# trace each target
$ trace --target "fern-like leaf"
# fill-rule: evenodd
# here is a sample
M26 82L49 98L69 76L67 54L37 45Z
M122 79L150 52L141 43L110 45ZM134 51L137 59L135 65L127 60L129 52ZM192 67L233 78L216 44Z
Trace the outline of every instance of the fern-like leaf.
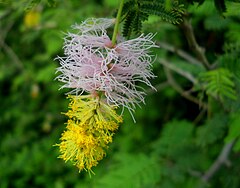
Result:
M196 139L196 143L197 145L202 147L206 147L211 144L213 144L217 141L222 139L225 134L228 124L227 117L222 114L217 114L210 119L203 125L198 127L197 132Z
M160 172L159 165L157 160L148 156L144 154L141 154L133 155L121 153L120 155L119 153L117 160L117 164L102 177L101 177L94 187L114 188L131 187L137 188L146 187L156 187L156 184L159 180L161 176L160 177Z
M237 140L235 144L233 149L236 151L240 151L240 125L239 127L240 123L240 121L239 110L238 112L232 115L231 118L230 124L229 127L229 131L227 137L225 138L225 142L230 142L234 140Z
M214 70L210 71L200 74L200 80L203 84L204 89L205 89L207 94L219 99L223 101L225 97L233 100L237 100L235 99L237 98L235 88L234 90L235 85L232 79L233 77L232 73L228 70L223 68L221 68Z
M240 82L240 44L238 43L231 43L233 44L229 44L225 45L225 47L224 51L225 51L224 55L223 55L219 57L220 65L221 66L227 69L233 74L236 79L236 80Z
M137 35L141 33L142 27L142 23L148 19L149 15L155 15L159 16L164 20L170 23L175 24L179 24L182 20L182 15L184 11L182 5L179 5L177 0L169 0L170 4L171 5L166 6L166 4L165 0L142 0L132 1L132 0L125 3L123 8L122 17L125 19L123 31L123 36L128 37L134 32Z
M140 2L140 10L146 13L151 15L155 15L159 16L164 20L173 24L179 24L182 20L182 15L184 11L182 5L180 5L179 6L178 1L172 1L172 5L170 7L166 8L165 1L153 1L145 0Z
M160 136L152 145L154 152L153 150L154 155L158 156L165 161L165 160L174 161L174 165L168 166L164 161L162 168L164 172L165 177L169 178L170 177L174 179L173 175L174 176L181 176L181 174L185 173L187 169L195 168L199 163L200 152L199 147L196 146L193 141L194 139L194 125L190 122L178 120L174 120L165 124ZM169 173L169 169L171 171L173 169L179 172L175 173ZM181 178L183 177L178 177Z
M135 11L129 11L126 16L126 19L124 23L123 32L123 36L127 37L131 37L130 36L132 32L135 18L137 16Z
M137 34L141 32L142 24L141 19L139 14L136 14L133 24L133 31Z
M136 1L131 0L126 2L125 1L122 11L122 15L126 15L129 11L134 10L135 2ZM117 13L118 12L115 12L114 17L116 17Z

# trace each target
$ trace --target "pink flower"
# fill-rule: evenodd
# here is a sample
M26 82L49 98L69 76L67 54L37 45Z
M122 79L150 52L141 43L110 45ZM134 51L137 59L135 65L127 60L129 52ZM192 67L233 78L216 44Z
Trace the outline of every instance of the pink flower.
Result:
M114 23L114 19L108 19L104 18L96 19L92 18L87 20L80 25L75 25L74 28L78 30L78 34L69 33L65 39L64 51L65 57L58 57L61 66L56 70L62 73L56 78L60 81L64 83L63 88L72 88L71 93L82 94L84 91L94 93L97 91L101 92L105 94L107 103L128 108L130 112L134 110L136 103L137 105L141 102L144 102L145 90L136 83L143 83L151 87L153 87L148 79L155 77L151 71L152 56L148 54L151 47L157 47L152 40L154 36L153 34L143 35L131 40L123 41L119 41L114 47L107 33L106 29Z

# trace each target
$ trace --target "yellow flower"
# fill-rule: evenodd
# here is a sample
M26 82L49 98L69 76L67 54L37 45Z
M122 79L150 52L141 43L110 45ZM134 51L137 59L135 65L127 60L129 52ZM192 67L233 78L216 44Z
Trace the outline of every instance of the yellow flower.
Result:
M28 28L34 28L38 26L39 26L40 20L40 16L41 16L39 11L35 10L30 10L32 11L27 12L24 18L24 25Z
M74 165L78 167L80 172L82 169L92 172L91 168L97 165L99 160L101 160L106 154L106 149L108 148L108 144L112 142L112 137L114 133L118 128L118 124L122 122L122 118L115 111L113 106L110 106L101 101L98 97L96 98L90 95L85 95L81 96L69 96L70 99L69 110L66 114L69 118L67 125L67 130L62 133L61 143L56 145L60 147L60 158L66 161L72 161Z

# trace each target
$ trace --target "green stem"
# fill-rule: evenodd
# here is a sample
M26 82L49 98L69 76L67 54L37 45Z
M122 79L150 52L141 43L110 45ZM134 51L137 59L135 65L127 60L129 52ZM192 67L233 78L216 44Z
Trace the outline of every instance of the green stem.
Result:
M124 0L121 0L118 11L116 19L116 24L115 22L114 30L112 38L112 44L115 45L118 31L119 30L119 26L120 22L121 14L123 8Z

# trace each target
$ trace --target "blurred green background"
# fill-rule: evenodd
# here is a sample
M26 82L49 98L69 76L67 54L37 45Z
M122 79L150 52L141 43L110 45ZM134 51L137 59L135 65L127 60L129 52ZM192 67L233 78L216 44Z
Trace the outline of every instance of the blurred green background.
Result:
M219 109L215 110L211 118L207 118L207 114L197 105L184 98L168 83L162 65L156 60L153 66L153 70L157 78L151 81L158 90L157 92L147 89L146 103L136 109L135 118L137 122L135 124L128 112L124 112L124 122L115 136L104 160L100 161L99 165L92 170L97 174L90 178L87 172L80 172L73 165L57 158L59 154L58 148L52 146L57 143L65 127L66 117L60 112L67 112L68 101L65 94L68 90L59 90L61 83L54 80L58 62L53 59L63 55L63 38L66 32L71 30L71 25L79 23L89 17L112 17L118 6L118 0L72 0L42 1L31 10L25 10L29 5L28 1L0 1L0 188L15 187L19 188L32 187L63 188L68 187L104 187L139 187L184 188L207 187L226 187L236 188L240 187L240 163L238 148L230 156L231 166L222 166L206 184L200 177L211 165L219 155L224 144L224 139L228 134L230 122L235 121L236 137L240 135L239 125L240 119L232 118L238 115L237 110L227 114ZM199 7L195 4L186 7L190 14L197 39L201 45L208 49L206 53L211 62L216 62L218 55L224 54L224 45L228 43L240 43L240 26L239 7L231 3L225 19L218 13L211 1L207 1ZM192 54L182 31L178 26L165 22L156 16L152 16L143 24L143 33L157 33L155 37L156 42L163 41L175 47L180 48ZM203 69L187 63L175 54L160 48L154 50L158 57L164 58L175 63L179 67L196 75ZM174 77L185 90L191 89L191 83L180 75L174 73ZM236 104L240 104L238 95ZM235 54L236 58L232 59L238 59L239 54ZM193 94L198 98L198 93Z

